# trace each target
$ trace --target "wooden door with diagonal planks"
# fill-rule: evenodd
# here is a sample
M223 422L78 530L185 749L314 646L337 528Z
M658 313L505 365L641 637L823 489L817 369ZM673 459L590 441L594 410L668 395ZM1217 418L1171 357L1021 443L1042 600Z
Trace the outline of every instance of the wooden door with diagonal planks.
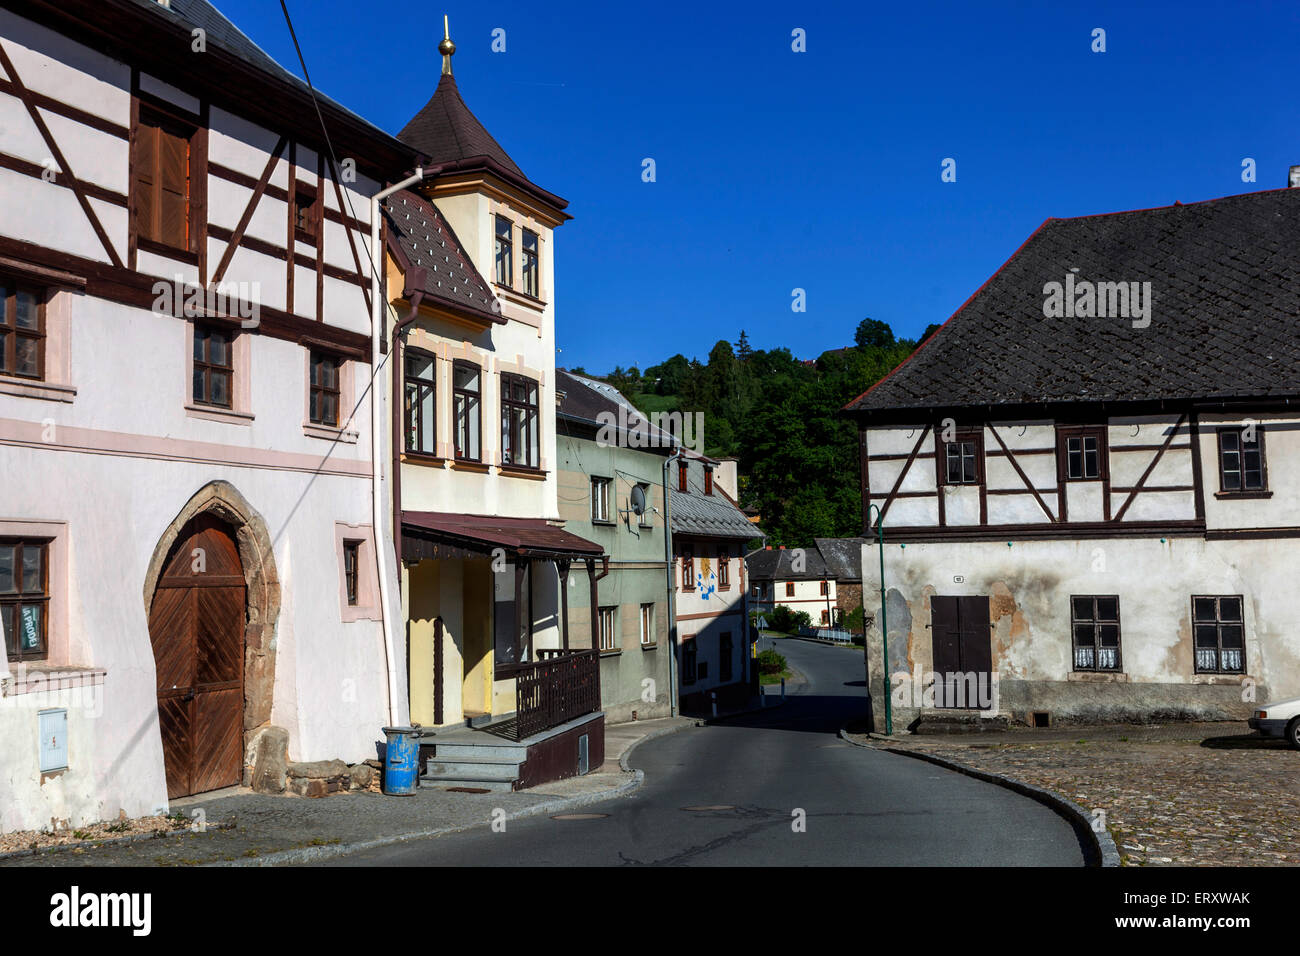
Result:
M242 764L244 630L246 619L246 588L237 548L228 528L215 518L204 514L190 521L181 531L159 579L151 608L149 628L156 663L158 708L169 799L239 784Z

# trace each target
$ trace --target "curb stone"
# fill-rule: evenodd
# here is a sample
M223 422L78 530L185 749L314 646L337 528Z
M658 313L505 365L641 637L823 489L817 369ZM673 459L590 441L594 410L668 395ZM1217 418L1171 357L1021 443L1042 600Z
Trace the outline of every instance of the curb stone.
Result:
M72 851L110 847L156 839L165 840L171 837L188 835L194 832L189 828L170 830L162 830L91 840L86 840L68 844L61 844L44 847L0 853L0 863L19 858L58 854ZM205 824L206 830L231 830L235 828L235 823L228 821L220 821Z
M1081 806L1058 793L1002 775L977 769L948 758L898 747L871 747L850 738L845 727L840 729L839 736L849 744L867 749L882 749L887 752L919 759L1013 791L1044 804L1065 818L1089 849L1087 866L1118 867L1122 865L1121 858L1113 838L1108 830L1094 831L1092 824L1092 816ZM873 739L889 739L872 734Z
M792 665L787 665L791 672L792 676L787 682L790 688L784 698L776 698L776 703L769 705L763 705L720 715L716 717L706 717L694 718L696 726L707 726L724 722L731 719L775 710L786 704L791 698L802 694L809 683L805 675Z
M267 866L290 864L305 864L404 842L471 830L484 825L480 822L431 828L362 841L301 848L279 851L248 860L218 861L200 864L204 866L229 867ZM561 798L530 806L508 814L506 819L511 820L566 811L628 795L640 788L644 781L644 771L636 770L631 779L610 790Z
M633 771L629 764L629 758L631 754L638 746L649 741L670 735L699 726L699 723L688 723L670 727L662 728L647 734L631 743L619 758L619 765L621 770L628 773L635 773L643 775L643 771Z

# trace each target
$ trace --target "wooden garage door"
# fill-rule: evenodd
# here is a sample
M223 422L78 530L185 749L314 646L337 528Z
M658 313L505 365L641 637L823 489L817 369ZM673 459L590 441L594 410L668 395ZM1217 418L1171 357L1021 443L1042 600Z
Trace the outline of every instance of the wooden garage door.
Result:
M931 596L931 619L933 658L933 670L935 674L935 706L943 708L988 709L991 704L991 648L989 598L982 596L936 596Z
M246 617L246 590L237 548L227 528L219 520L202 515L185 526L171 552L156 589L150 615L150 635L156 663L158 707L169 799L238 784L241 778L244 632Z

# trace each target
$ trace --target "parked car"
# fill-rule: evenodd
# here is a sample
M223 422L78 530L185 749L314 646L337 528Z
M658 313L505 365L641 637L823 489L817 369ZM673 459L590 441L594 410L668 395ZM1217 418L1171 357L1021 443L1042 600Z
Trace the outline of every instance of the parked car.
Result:
M1284 737L1293 748L1300 749L1300 697L1268 704L1257 710L1248 722L1250 727L1266 737Z

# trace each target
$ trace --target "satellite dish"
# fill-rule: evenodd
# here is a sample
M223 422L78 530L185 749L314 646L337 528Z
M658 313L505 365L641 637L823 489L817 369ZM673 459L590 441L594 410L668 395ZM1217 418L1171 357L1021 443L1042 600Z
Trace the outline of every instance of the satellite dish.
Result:
M629 498L630 508L636 515L640 516L644 514L646 510L646 498L644 490L641 485L634 485L631 490Z

